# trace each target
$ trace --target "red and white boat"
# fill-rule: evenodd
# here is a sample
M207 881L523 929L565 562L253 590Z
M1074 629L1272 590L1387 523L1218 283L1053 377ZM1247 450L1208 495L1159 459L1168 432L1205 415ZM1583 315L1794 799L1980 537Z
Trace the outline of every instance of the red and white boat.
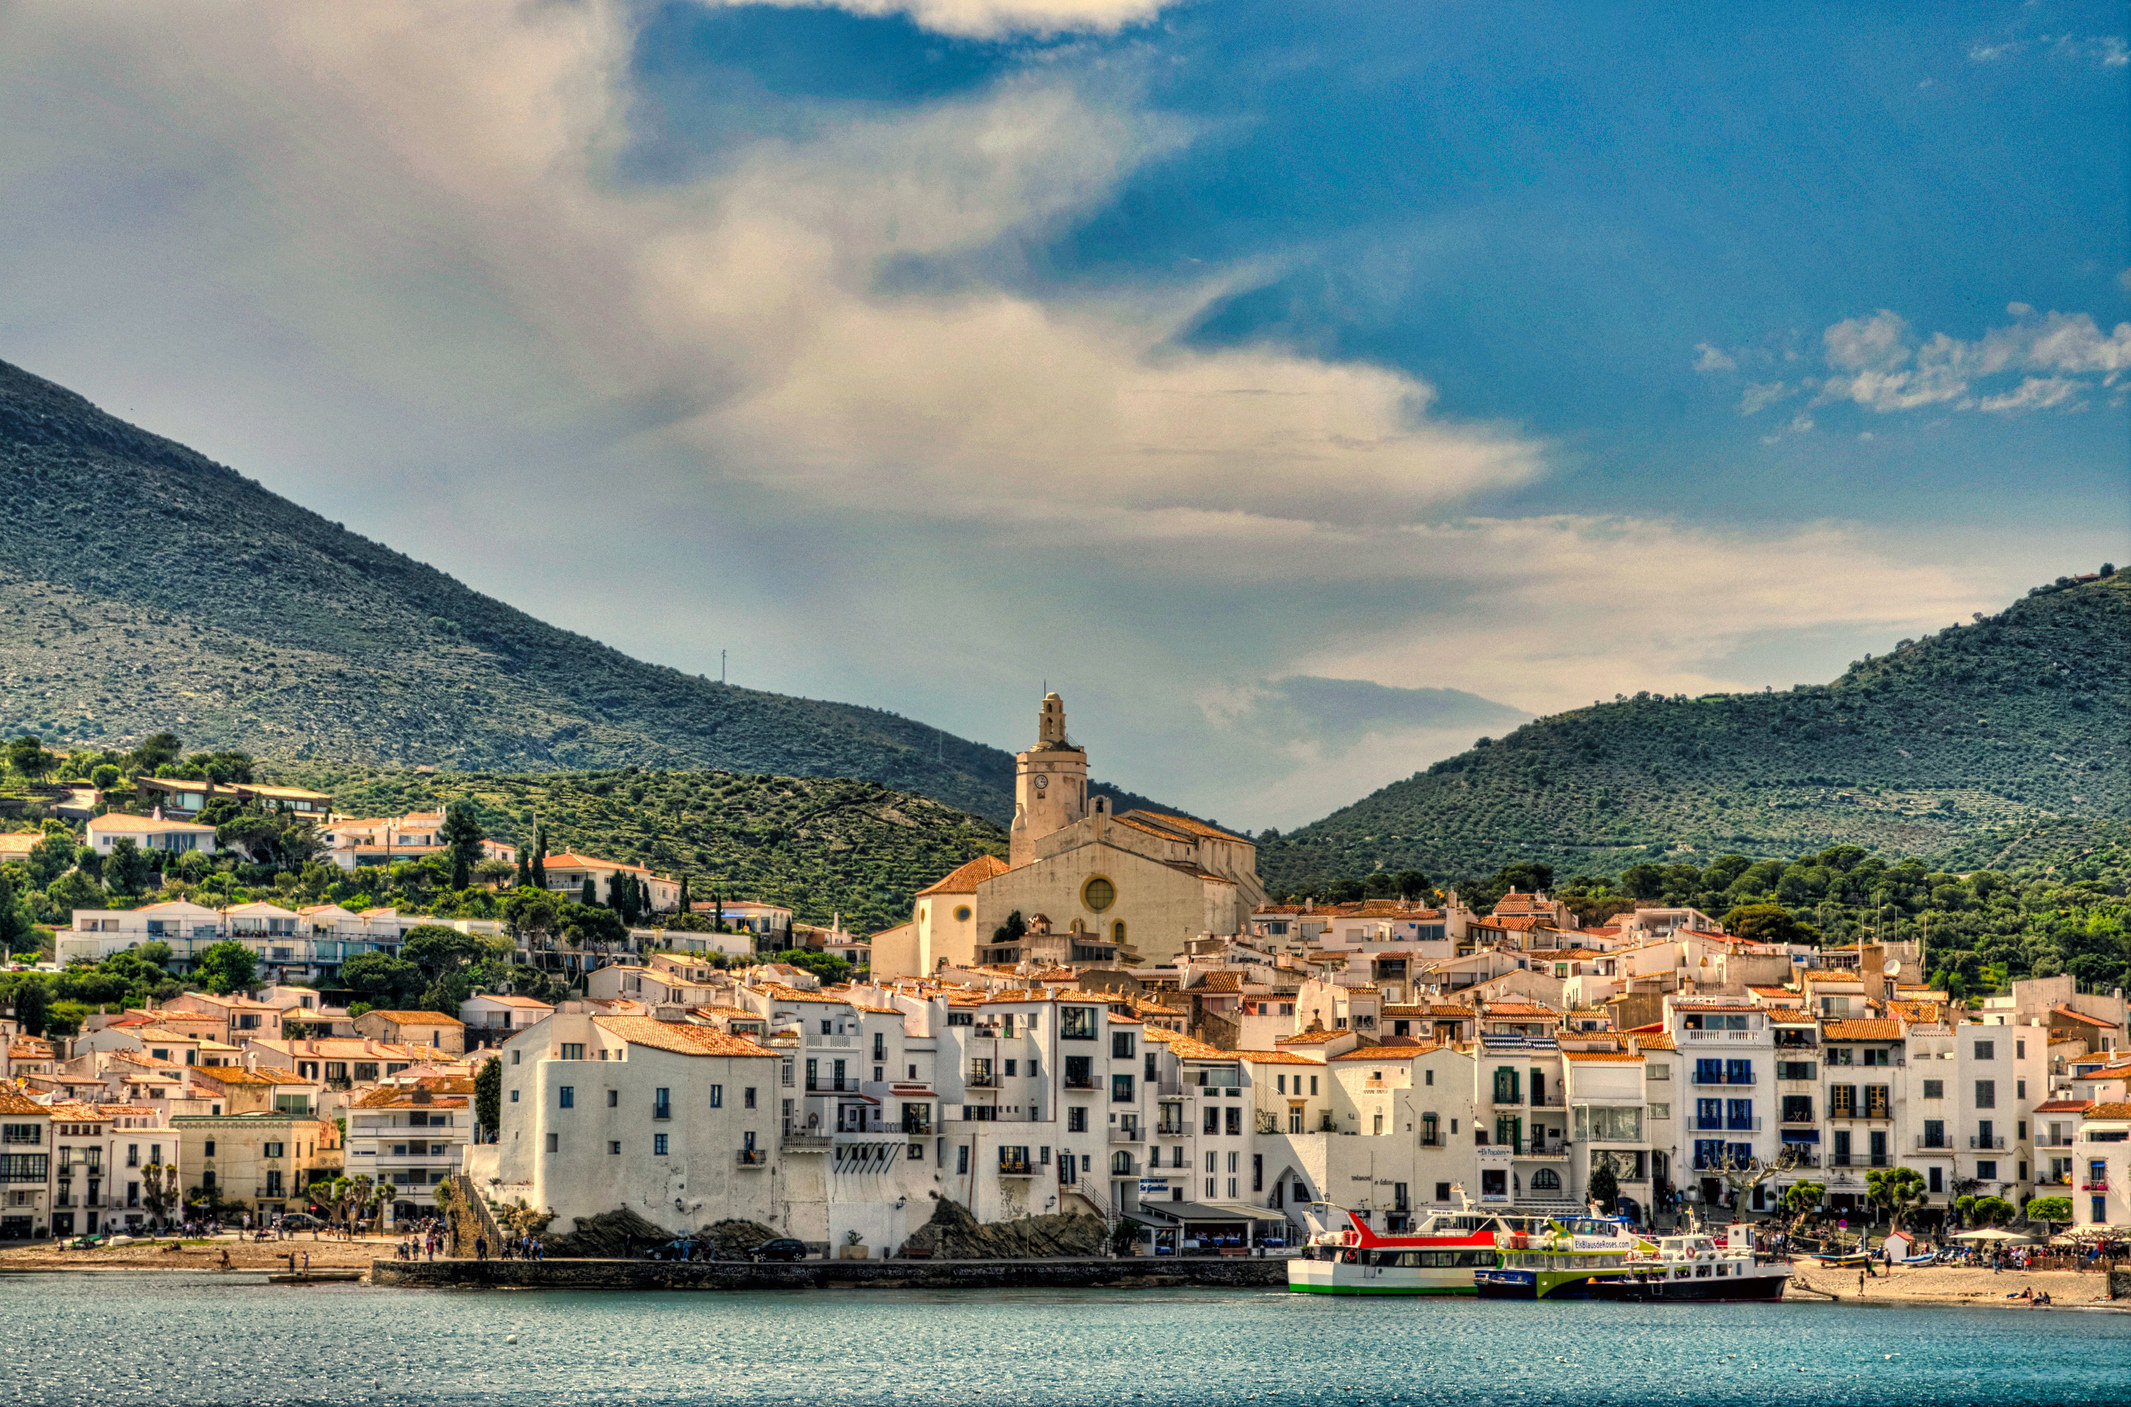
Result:
M1498 1264L1497 1233L1510 1231L1512 1220L1521 1226L1528 1218L1510 1218L1468 1207L1461 1211L1437 1210L1427 1214L1413 1233L1382 1235L1349 1210L1331 1209L1349 1225L1312 1237L1302 1255L1289 1261L1289 1289L1301 1293L1372 1295L1476 1295L1475 1272Z

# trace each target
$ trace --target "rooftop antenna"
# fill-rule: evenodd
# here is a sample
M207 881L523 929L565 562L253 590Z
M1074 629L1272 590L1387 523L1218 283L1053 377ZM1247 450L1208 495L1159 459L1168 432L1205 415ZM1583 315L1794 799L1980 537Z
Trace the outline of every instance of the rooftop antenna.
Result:
M721 648L721 686L727 682L727 651Z

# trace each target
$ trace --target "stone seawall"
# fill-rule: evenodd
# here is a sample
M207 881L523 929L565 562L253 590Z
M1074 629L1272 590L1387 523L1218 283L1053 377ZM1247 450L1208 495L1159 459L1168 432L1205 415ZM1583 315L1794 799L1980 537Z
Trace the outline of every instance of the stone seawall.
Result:
M374 1262L371 1278L375 1285L417 1288L504 1288L593 1290L958 1289L1073 1288L1169 1288L1192 1287L1260 1289L1286 1286L1286 1261L1279 1259L1210 1258L1132 1259L811 1261L757 1264L738 1262L701 1263L612 1260Z

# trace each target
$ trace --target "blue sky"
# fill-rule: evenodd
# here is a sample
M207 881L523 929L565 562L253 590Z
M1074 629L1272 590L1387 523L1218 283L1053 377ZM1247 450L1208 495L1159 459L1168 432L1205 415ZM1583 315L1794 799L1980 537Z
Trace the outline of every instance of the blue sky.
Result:
M241 5L215 24L121 7L17 5L0 21L0 353L529 610L652 659L704 670L731 649L737 683L880 704L1004 746L1021 744L1041 685L1061 687L1102 772L1240 825L1294 825L1516 719L1642 688L1693 691L1822 680L1868 649L1999 606L2033 582L2131 556L2131 230L2126 29L2121 5L1706 6L1169 4L1135 0L857 0L846 6L572 3L483 8L382 0L369 6Z

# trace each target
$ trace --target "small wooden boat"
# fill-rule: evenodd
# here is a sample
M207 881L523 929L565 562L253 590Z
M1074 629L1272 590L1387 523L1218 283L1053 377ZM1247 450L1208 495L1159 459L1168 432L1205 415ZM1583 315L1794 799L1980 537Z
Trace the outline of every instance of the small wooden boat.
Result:
M267 1278L270 1284L294 1285L360 1281L365 1273L359 1269L319 1269L306 1271L270 1273Z

